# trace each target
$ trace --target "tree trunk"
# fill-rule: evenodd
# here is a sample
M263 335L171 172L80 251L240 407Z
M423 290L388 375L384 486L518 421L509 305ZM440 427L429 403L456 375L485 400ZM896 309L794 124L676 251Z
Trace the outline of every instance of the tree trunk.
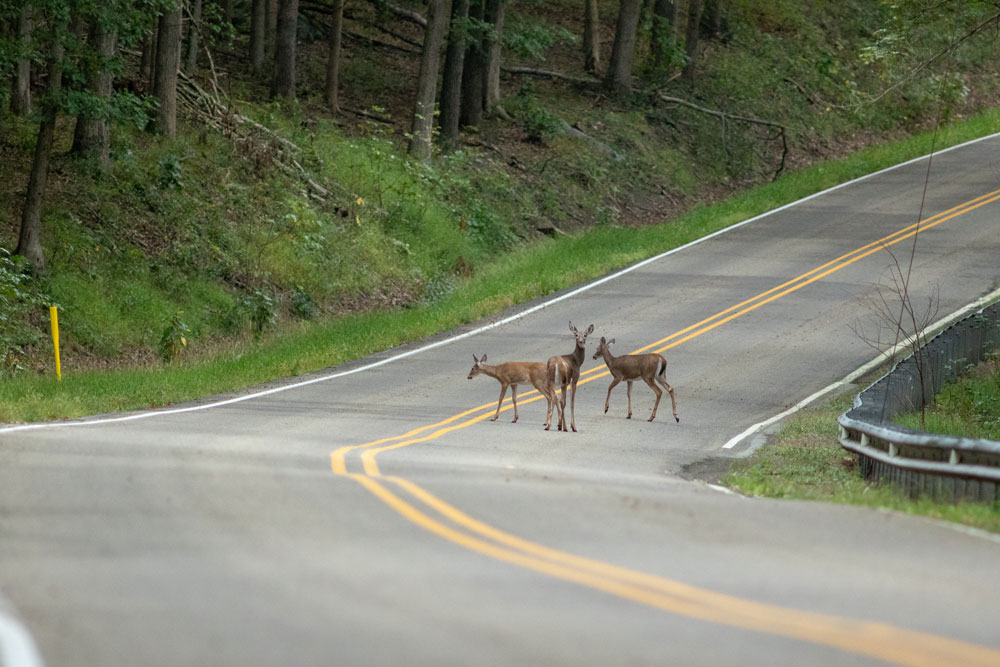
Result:
M642 0L621 0L614 43L606 81L607 87L616 97L624 97L631 93L631 78Z
M44 103L46 108L40 124L32 166L23 210L18 244L14 254L23 255L28 261L35 276L45 272L45 263L41 239L41 212L46 186L58 107L58 98L61 91L64 49L62 42L66 25L65 21L53 29L53 40L48 69L47 98Z
M685 33L685 50L687 61L682 71L682 77L685 82L689 84L693 84L695 80L695 62L699 38L700 26L700 21L703 7L702 0L688 0L688 10L687 23Z
M142 50L140 64L140 76L143 82L144 90L152 90L155 79L155 66L157 43L158 27L155 23L151 30L144 38L142 44Z
M585 4L584 29L583 40L584 66L586 71L596 76L600 67L600 29L597 0L584 0Z
M499 105L501 96L500 87L500 75L503 29L507 4L507 0L489 0L487 8L487 20L493 25L494 35L484 46L484 53L486 57L484 79L484 96L483 107L486 114L491 114Z
M172 138L176 137L177 93L177 85L181 46L181 10L178 3L174 8L166 10L159 18L156 60L156 69L154 81L154 93L159 104L156 119L155 130Z
M17 60L10 107L12 114L24 116L31 114L31 87L30 83L31 65L30 58L22 57ZM20 47L26 52L31 36L32 26L31 5L24 5L19 14L17 22L17 35Z
M325 95L326 104L332 112L337 112L339 108L339 82L341 63L341 48L344 4L346 0L333 0L333 22L331 30L326 74Z
M410 139L409 154L419 159L430 158L431 150L432 131L434 124L434 106L439 66L444 34L448 22L447 0L429 0L427 11L427 26L425 32L423 51L417 88L417 95Z
M466 44L464 24L469 14L470 0L453 0L451 18L451 26L446 53L440 105L440 128L442 144L447 150L454 146L459 136L459 117L461 105L461 85L463 73Z
M483 109L484 89L484 79L486 60L483 50L482 40L477 37L467 41L462 76L462 86L460 112L460 124L466 126L476 126L481 122ZM471 0L469 17L482 22L485 18L485 0Z
M291 101L295 99L296 69L296 45L298 14L298 0L281 0L279 10L278 25L275 49L275 70L270 90L271 98L281 98Z
M98 116L93 117L78 115L74 136L72 151L89 158L95 158L101 170L107 171L111 166L109 153L110 141L110 129L107 106L112 94L112 76L108 65L115 52L117 37L115 32L107 30L103 22L96 19L91 26L89 39L98 57L98 62L88 74L88 86L93 94L102 101L102 108Z
M201 21L203 0L191 0L190 9L187 49L184 71L189 74L193 73L197 64L199 43L199 32L201 25Z
M250 38L250 51L252 71L259 76L264 70L266 47L265 41L266 18L266 0L252 0Z
M266 0L265 23L265 33L266 55L267 59L273 60L275 56L276 51L279 4L280 0Z
M666 50L674 42L675 6L673 0L654 0L652 10L652 24L650 38L650 51L652 55L653 70L660 70L666 67Z

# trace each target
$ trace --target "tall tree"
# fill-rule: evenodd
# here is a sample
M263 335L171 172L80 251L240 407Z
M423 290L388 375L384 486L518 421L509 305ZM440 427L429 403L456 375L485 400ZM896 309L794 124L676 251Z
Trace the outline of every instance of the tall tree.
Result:
M440 135L443 146L450 149L458 140L461 102L461 87L465 57L467 24L471 0L453 0L451 18L442 84L440 107Z
M682 71L682 79L689 84L693 84L695 80L695 65L700 32L700 25L703 7L703 0L688 0L687 24L685 31L685 43L686 63Z
M266 11L267 0L252 0L250 30L250 50L251 66L254 73L259 75L263 72L266 52Z
M631 93L631 79L638 28L642 4L642 0L621 0L613 48L606 79L606 85L615 96L623 97Z
M32 30L32 6L26 3L22 6L17 19L17 31L19 56L16 65L13 88L11 98L11 111L16 115L26 116L31 113L31 61L27 54Z
M333 21L329 41L329 49L326 72L325 95L325 100L329 109L334 112L339 111L339 84L341 64L341 48L343 24L343 16L345 0L333 0Z
M265 39L267 58L273 60L276 52L277 32L280 0L266 0L265 15Z
M89 40L93 53L87 68L87 85L96 102L87 111L78 115L74 136L72 151L95 159L102 170L110 168L110 158L109 154L110 142L109 105L112 94L112 82L111 64L116 50L117 34L112 22L96 14L92 19L90 27Z
M483 50L483 28L485 24L485 0L471 0L468 24L471 28L470 33L466 35L466 46L462 76L462 85L460 111L460 124L466 126L477 126L482 120L485 80L486 56Z
M272 98L283 98L287 100L294 100L295 96L296 74L296 49L298 14L298 0L280 0L277 33L275 44L275 69L271 84L270 93Z
M51 39L47 60L47 85L45 99L41 102L43 108L22 216L18 244L14 253L24 256L28 261L35 276L45 272L45 263L41 239L41 214L48 174L56 120L62 88L64 49L63 41L66 37L69 18L65 8L57 8L47 18L52 22L50 34Z
M184 71L190 73L194 72L197 63L202 12L203 4L203 0L190 0L189 5L189 21L187 49Z
M411 130L409 153L420 160L430 158L431 150L432 131L434 123L434 106L440 59L444 35L448 20L448 11L447 0L429 0L422 56L417 88L417 95Z
M583 0L585 5L583 42L584 63L585 71L597 76L600 66L600 27L597 0Z
M181 41L181 7L179 1L164 10L159 19L154 82L154 93L158 102L155 126L157 131L172 138L176 136L177 92L178 71L180 63Z
M487 0L486 17L491 28L485 40L484 49L486 60L485 64L483 109L487 114L491 114L498 109L501 95L500 88L500 76L503 30L506 12L507 0Z

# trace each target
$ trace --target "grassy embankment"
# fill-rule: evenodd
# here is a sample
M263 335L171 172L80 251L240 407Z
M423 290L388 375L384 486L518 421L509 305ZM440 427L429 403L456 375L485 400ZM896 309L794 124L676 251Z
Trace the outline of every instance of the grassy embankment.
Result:
M849 393L818 406L811 407L788 419L774 439L749 459L735 464L722 483L746 494L765 497L813 500L865 506L946 520L1000 534L1000 503L938 503L926 498L911 499L895 487L874 484L861 478L854 470L855 456L840 447L837 441L837 417L850 407L858 387ZM919 415L902 415L895 420L902 425L931 432L1000 440L1000 367L995 360L945 387L928 409L922 427Z
M496 258L485 257L472 277L448 281L434 298L420 304L344 314L321 322L283 324L241 344L207 342L199 351L182 355L169 364L147 363L137 368L80 371L65 367L63 382L56 382L53 373L20 373L0 380L0 421L34 421L165 405L325 368L490 315L510 306L583 282L828 187L930 151L932 135L923 134L893 144L867 149L842 159L789 173L775 182L749 190L716 204L696 207L679 219L636 229L606 223L579 234L523 246ZM936 149L995 132L1000 122L1000 113L992 112L955 124L937 132ZM288 235L295 242L285 242L281 229L267 228L257 238L258 256L295 250L303 235ZM62 231L73 241L55 252L86 254L103 252L86 234L86 227L67 220ZM120 302L107 305L109 309L127 307L143 309L170 320L170 307L138 289ZM340 240L357 244L359 253L372 251L356 239L365 233L365 201L349 213L356 221ZM251 302L241 311L203 309L189 317L241 317L253 320L257 311ZM210 302L216 287L208 283L196 284L177 277L178 291L196 294ZM154 273L158 267L145 265L141 256L130 262L119 257L121 272ZM154 188L136 194L147 206L165 205ZM99 342L102 332L99 321L76 327ZM339 280L364 280L363 272L347 264ZM307 215L281 222L285 225L321 226ZM160 321L133 336L159 337ZM169 161L158 158L166 182L175 177ZM207 246L204 257L191 257L193 263L210 261L213 250ZM82 284L78 289L98 295L93 285ZM357 149L368 160L386 159ZM389 179L395 171L385 168L382 172ZM397 161L398 169L409 169L405 162ZM73 323L72 311L62 321ZM352 168L347 160L337 168ZM108 324L117 321L108 313ZM236 196L247 195L240 187Z

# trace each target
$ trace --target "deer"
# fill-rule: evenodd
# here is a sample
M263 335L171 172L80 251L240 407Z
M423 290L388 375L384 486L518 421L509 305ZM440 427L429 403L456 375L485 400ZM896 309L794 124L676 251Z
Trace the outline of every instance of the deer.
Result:
M474 363L468 375L469 381L481 373L494 378L501 383L501 391L496 412L490 421L496 421L498 417L508 387L512 387L512 398L514 410L514 418L511 423L518 422L518 413L516 400L518 384L526 384L530 382L547 400L547 412L545 424L545 430L549 430L553 406L556 402L555 394L548 376L546 365L541 362L507 362L495 365L488 365L486 353L480 359L473 354Z
M565 420L565 411L567 386L572 386L571 401L571 418L570 425L573 432L577 432L575 424L575 396L580 374L580 369L585 359L585 344L587 336L594 331L594 324L590 325L586 331L580 332L569 320L569 328L575 338L575 349L571 354L553 356L549 358L546 365L550 385L555 389L557 379L562 391L561 402L558 403L558 430L568 432Z
M631 398L631 390L633 381L640 378L656 393L656 401L648 421L653 422L663 392L656 384L661 384L668 392L672 403L673 415L678 423L674 390L666 380L665 372L667 363L665 357L657 353L615 356L610 352L610 345L616 342L614 338L607 340L602 336L592 359L602 356L613 378L608 390L604 412L608 413L611 390L623 380L627 381L628 410L627 419L632 417Z

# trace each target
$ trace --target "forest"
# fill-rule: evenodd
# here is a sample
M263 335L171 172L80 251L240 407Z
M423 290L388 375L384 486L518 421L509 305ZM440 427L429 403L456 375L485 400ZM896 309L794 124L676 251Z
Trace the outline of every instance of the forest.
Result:
M998 93L995 45L999 9L992 2L725 0L146 0L0 0L0 385L52 373L49 306L60 307L63 363L68 374L192 364L295 340L296 358L211 391L308 371L483 317L653 254L686 235L680 218L757 186L784 183L791 175L863 149L951 125L995 107ZM405 311L431 313L420 326L376 322L311 343L299 337L360 315ZM738 207L724 215L710 214L715 229L747 213ZM158 394L138 400L143 405L177 398ZM813 189L832 184L813 176Z

